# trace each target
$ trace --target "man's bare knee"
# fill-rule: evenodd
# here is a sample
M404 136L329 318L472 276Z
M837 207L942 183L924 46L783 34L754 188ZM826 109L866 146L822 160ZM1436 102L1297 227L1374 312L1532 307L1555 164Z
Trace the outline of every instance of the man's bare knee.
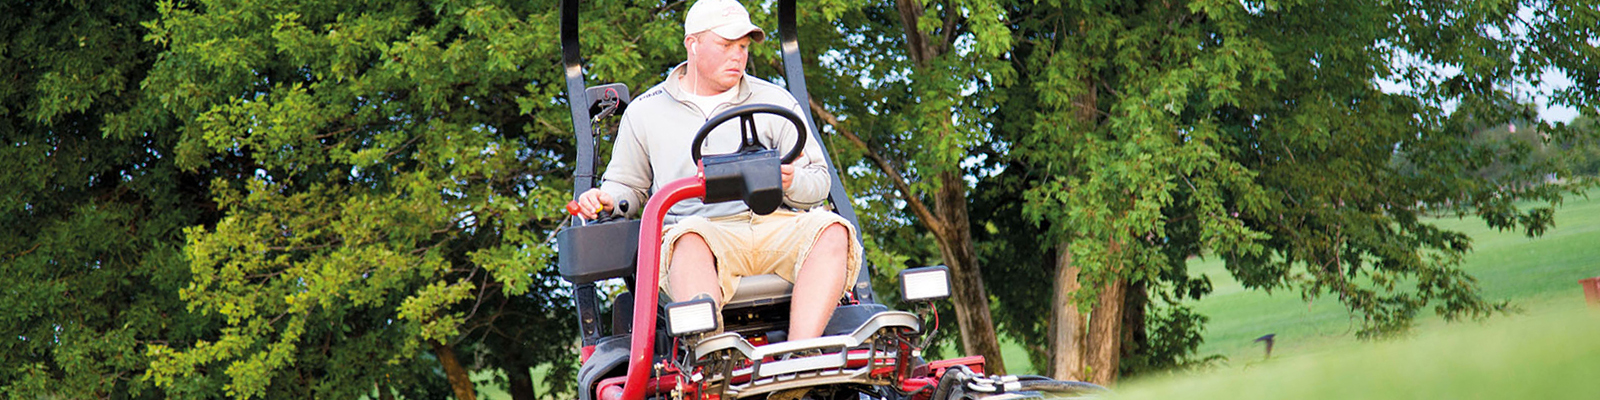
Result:
M722 294L717 278L715 260L707 242L700 234L690 232L679 236L673 243L673 253L671 263L668 268L669 294L674 299L689 299L701 294L706 294L720 301Z
M675 268L678 264L688 264L685 268L698 269L714 269L714 256L703 236L697 233L691 232L681 235L673 244L673 263Z
M697 233L691 232L682 235L675 241L673 247L675 252L688 251L696 253L709 253L709 246L702 236Z
M849 232L841 223L832 223L823 230L821 234L817 237L817 242L814 247L825 251L836 252L842 252L847 248L849 239Z

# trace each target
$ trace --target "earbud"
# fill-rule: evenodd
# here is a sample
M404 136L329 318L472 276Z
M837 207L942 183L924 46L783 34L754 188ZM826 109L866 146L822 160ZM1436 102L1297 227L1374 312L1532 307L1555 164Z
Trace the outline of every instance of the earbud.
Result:
M691 44L689 49L689 53L692 57L697 51L697 44Z

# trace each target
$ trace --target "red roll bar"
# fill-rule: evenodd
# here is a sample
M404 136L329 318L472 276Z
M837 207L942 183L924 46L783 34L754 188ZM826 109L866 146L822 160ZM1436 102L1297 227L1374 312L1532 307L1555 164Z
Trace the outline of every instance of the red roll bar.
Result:
M642 215L638 252L630 352L628 368L622 396L622 400L643 400L647 388L647 381L653 361L659 291L659 274L663 221L664 217L674 204L690 198L703 197L705 190L703 175L698 175L673 181L651 197Z

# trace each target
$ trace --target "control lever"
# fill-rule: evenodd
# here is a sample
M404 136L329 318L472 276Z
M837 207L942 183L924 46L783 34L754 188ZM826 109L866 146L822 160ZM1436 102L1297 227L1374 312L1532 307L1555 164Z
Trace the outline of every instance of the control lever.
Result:
M626 200L621 200L613 209L600 211L597 216L596 223L602 223L624 218L628 211L629 207L629 202Z
M611 210L602 210L597 213L597 218L592 222L597 223L608 222L612 220L623 218L626 214L629 208L629 202L626 200L622 200ZM565 208L569 215L579 218L583 225L589 225L591 221L582 217L581 211L581 207L575 200L568 203Z
M575 201L569 201L565 208L567 212L570 216L577 217L582 223L582 225L588 225L588 220L583 218L581 214L581 206Z

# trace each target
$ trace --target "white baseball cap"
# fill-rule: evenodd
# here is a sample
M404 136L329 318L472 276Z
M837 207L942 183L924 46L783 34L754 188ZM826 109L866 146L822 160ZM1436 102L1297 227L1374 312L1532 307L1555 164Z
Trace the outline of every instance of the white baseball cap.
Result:
M686 36L709 30L724 38L732 41L749 35L754 42L762 42L765 38L765 32L750 22L749 14L745 8L738 2L734 0L699 0L688 10L684 25Z

